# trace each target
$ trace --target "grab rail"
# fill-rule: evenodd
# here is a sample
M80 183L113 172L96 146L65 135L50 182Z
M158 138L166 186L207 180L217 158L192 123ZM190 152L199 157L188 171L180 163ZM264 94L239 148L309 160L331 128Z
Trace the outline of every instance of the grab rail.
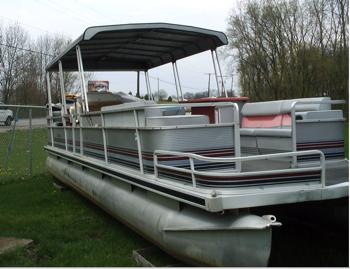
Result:
M234 162L232 163L240 162L258 160L266 160L284 157L291 157L298 156L313 155L318 154L320 157L320 166L309 168L295 168L281 169L258 171L260 175L268 174L272 174L284 172L299 171L312 171L318 168L321 170L321 183L323 188L325 185L325 157L323 152L319 150L296 151L292 152L270 154L241 157L221 158L223 157L207 157L192 153L171 151L163 150L156 150L153 155L154 165L154 174L156 178L159 178L158 168L162 168L179 172L191 173L192 184L195 189L197 185L196 179L196 175L209 176L223 176L221 175L231 176L252 175L257 173L257 171L253 172L242 172L235 170L229 173L217 172L201 172L195 170L194 159L202 161L213 162L221 162L225 163ZM190 169L175 167L158 163L158 155L168 155L180 157L188 157L190 165Z
M296 106L302 104L343 104L347 103L343 100L329 100L315 101L317 100L311 101L295 101L291 103L291 108L292 128L291 127L292 134L292 149L293 151L297 151L297 147L296 128L296 121L295 116L296 110ZM292 160L292 166L295 167L297 163L297 161L296 157L293 157Z

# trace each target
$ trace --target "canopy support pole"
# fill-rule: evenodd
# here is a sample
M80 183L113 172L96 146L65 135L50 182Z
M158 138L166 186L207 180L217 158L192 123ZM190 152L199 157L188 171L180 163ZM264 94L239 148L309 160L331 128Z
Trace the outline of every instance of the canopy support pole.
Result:
M47 86L48 102L49 112L49 116L51 117L53 116L52 107L51 89L51 86L49 72L46 72L46 78ZM51 119L52 121L52 118Z
M150 85L149 74L147 70L146 72L146 78L149 86L149 90L150 96L149 100L154 100L152 93L151 84Z
M180 92L181 99L183 102L183 96L182 89L180 81L178 69L176 60L175 63L174 63L177 76L178 83Z
M215 62L214 53L212 49L211 52L211 53L213 64L215 75L216 83L217 85L218 97L220 97L220 90L218 78L216 66Z
M59 61L59 75L60 85L61 97L62 107L64 108L63 111L65 113L61 114L64 116L66 113L66 100L65 96L64 81L63 72L62 63L63 62Z
M226 89L225 89L223 77L220 64L216 48L215 51L215 53L218 67L221 79L222 85L222 90L225 95L225 97L228 97Z
M81 84L82 102L84 108L84 112L89 112L89 109L87 97L87 89L86 89L84 73L83 65L81 53L80 46L78 46L80 45L76 46L76 52L77 56L78 66L80 77Z
M46 72L46 74L47 89L48 99L49 112L50 122L50 131L51 141L51 145L54 146L54 142L53 129L52 130L53 124L53 115L52 106L51 89L50 76L49 72Z
M148 100L150 100L149 87L147 77L147 71L144 71L145 79L146 88L147 92Z
M140 98L140 71L137 71L137 84L136 97Z
M67 138L66 125L66 121L65 117L67 112L66 107L66 102L64 85L63 70L61 61L60 60L58 64L59 66L59 78L60 82L61 100L62 103L61 110L62 121L64 129L65 144L66 152L68 149Z
M175 69L174 62L172 62L173 73L175 82L176 92L177 96L177 100L179 101L179 97L178 86L177 82L176 73Z

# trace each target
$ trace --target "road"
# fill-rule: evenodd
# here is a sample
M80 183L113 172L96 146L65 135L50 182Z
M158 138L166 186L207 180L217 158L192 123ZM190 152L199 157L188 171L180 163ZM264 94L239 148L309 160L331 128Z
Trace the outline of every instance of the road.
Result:
M35 118L33 119L32 120L32 127L35 128L41 128L46 126L46 118ZM28 129L29 127L29 119L19 119L16 123L16 129ZM0 133L3 133L9 131L13 129L14 122L13 121L11 126L8 126L0 125Z

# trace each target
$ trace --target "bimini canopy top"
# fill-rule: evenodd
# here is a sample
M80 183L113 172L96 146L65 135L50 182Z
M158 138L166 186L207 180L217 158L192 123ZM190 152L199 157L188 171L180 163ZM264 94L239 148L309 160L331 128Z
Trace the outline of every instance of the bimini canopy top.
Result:
M89 71L109 71L120 70L131 71L136 70L143 71L193 55L208 50L213 50L220 46L228 44L226 34L220 32L196 27L164 23L148 23L144 24L126 24L120 25L98 26L87 28L83 34L71 44L47 66L46 71L58 71L58 64L60 60L65 71L78 71L76 51L76 46L79 45L81 50L84 70Z

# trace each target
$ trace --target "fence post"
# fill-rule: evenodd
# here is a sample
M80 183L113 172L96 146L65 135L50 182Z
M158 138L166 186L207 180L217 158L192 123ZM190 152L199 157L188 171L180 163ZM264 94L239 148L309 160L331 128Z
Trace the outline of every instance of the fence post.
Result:
M4 163L4 167L6 171L8 167L8 162L9 156L12 151L13 144L15 137L16 125L16 121L17 123L18 117L19 107L16 108L16 113L14 119L15 119L14 122L12 130L12 136L9 144L8 145L7 151Z
M29 160L29 173L31 177L32 175L32 108L29 108L29 131L28 144Z

